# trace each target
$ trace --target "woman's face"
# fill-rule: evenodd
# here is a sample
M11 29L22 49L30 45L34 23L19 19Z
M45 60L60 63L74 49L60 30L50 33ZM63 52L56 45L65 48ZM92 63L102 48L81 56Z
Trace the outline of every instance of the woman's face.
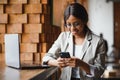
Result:
M81 36L79 35L83 34L84 30L83 32L84 28L84 25L81 20L71 15L70 15L68 19L66 21L66 26L74 36Z

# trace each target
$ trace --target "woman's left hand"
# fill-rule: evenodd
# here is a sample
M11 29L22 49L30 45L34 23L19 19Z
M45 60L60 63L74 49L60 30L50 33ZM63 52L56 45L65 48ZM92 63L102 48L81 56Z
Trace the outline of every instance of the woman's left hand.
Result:
M78 58L74 57L72 57L68 59L66 58L67 65L73 67L78 67L82 65L83 63L83 61Z
M65 63L67 66L74 67L82 67L80 68L85 70L87 74L91 74L90 71L90 66L86 63L78 58L74 57L70 57L72 58L65 58Z

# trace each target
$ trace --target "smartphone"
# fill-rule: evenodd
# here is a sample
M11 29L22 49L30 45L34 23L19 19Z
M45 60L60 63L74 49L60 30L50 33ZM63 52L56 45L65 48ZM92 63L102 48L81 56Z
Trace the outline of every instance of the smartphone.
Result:
M70 58L70 56L69 52L60 52L60 57L63 58Z

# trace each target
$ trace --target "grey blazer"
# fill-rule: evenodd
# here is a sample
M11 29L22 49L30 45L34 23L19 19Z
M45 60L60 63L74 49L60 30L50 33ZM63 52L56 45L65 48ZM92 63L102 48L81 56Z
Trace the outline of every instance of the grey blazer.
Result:
M79 57L81 58L80 59L89 64L90 66L91 75L87 75L87 73L83 70L80 68L79 67L80 76L81 80L92 80L94 76L96 78L102 77L100 76L103 74L105 67L105 60L106 50L105 46L104 41L103 39L96 35L91 32L88 32L85 38L84 45L83 43L82 53L79 53L83 55ZM64 52L69 52L72 57L73 55L73 37L71 33L69 32L62 32L59 36L57 40L56 40L52 46L43 58L43 62L47 62L49 60L53 59L57 59L59 56L59 52L63 51L62 52L66 51ZM71 76L71 74L72 68L68 66L68 67L63 68L61 75L60 80L70 80Z

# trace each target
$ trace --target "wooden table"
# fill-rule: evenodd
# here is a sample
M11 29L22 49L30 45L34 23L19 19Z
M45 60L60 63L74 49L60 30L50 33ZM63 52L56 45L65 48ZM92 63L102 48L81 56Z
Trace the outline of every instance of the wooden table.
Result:
M27 70L24 70L16 69L6 66L3 57L4 59L3 55L2 57L0 53L0 80L44 80L49 78L52 74L56 73L56 72L58 68L56 67L52 67L45 69L35 69L29 70L31 69ZM57 78L55 79L57 80Z
M56 67L52 67L45 69L37 69L27 70L23 70L11 68L6 66L4 60L4 55L0 54L0 80L48 80L48 78L55 73L56 73L56 78L54 79L50 79L53 80L58 80L58 76L57 73L59 69ZM118 64L110 64L112 63L108 64L108 66L116 66L116 69L112 69L110 68L106 69L101 79L94 79L97 80L120 80L120 64L116 65Z
M105 79L109 78L107 79L112 78L116 78L120 80L120 64L118 63L106 63L106 70L104 71L103 78L107 78Z

